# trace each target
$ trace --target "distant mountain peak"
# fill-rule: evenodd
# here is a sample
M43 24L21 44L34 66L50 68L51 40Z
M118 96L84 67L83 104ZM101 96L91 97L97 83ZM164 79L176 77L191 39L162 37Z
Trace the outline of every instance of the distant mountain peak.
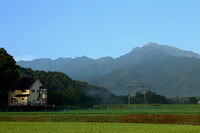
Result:
M75 59L92 59L84 55L83 56L74 58Z
M90 58L84 55L80 57L83 58Z
M48 61L52 61L52 59L50 58L40 58L32 60L33 61L43 60Z
M80 56L82 57L77 57L72 60L77 61L84 62L84 64L86 64L90 62L90 63L95 61L95 60L86 56Z
M60 62L64 61L68 61L73 59L71 58L66 58L60 57L54 60L55 61L62 61Z
M107 56L108 57L103 57L96 60L97 62L102 63L108 62L114 60L114 58Z
M142 50L144 54L144 51L148 53L151 52L155 52L153 53L158 52L164 54L170 55L173 56L186 57L190 57L199 58L200 60L200 55L191 51L188 51L182 50L178 48L166 45L160 44L153 42L148 42L148 43L141 47L139 49L140 53ZM133 52L137 51L138 49L139 48L135 48Z
M154 42L149 42L147 43L142 47L149 46L153 46L160 45Z

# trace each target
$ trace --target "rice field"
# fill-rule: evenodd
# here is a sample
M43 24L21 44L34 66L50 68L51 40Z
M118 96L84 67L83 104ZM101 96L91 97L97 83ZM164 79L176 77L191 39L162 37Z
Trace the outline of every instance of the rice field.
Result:
M66 107L62 109L57 111L25 112L22 111L18 112L11 111L5 112L0 112L0 133L52 133L56 132L61 133L100 133L118 133L122 132L129 133L147 133L195 133L200 132L200 105L195 104L193 105L181 105L133 105L129 106L125 105L109 105L95 106L91 109L85 108L76 108Z
M133 124L113 123L68 123L60 122L62 123L54 122L26 122L0 122L0 133L51 133L148 133L196 133L200 132L200 126L184 125L169 125L161 124L163 125L157 124Z
M112 115L125 115L144 114L200 114L200 105L198 104L180 104L176 105L172 104L152 105L140 105L136 104L134 105L129 106L125 105L109 105L93 106L95 107L91 109L85 108L80 108L76 109L68 107L66 107L60 110L56 111L51 111L31 112L22 112L24 111L18 112L0 112L0 115L54 115L58 114L65 115L99 115L103 114Z
M0 121L3 122L88 122L111 123L135 123L158 124L173 124L196 125L200 125L200 105L196 104L192 105L185 105L182 104L178 105L150 105L146 106L142 105L133 105L129 106L125 105L112 105L96 106L92 109L80 108L76 109L67 107L63 109L58 111L46 112L45 111L41 112L0 112Z

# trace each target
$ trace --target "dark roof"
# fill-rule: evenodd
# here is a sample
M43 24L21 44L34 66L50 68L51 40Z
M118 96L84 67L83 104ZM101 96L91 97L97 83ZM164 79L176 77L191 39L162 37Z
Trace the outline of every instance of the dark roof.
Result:
M26 78L22 78L19 83L19 86L16 88L20 90L26 89L30 89L33 84L38 78L34 77L24 77Z
M40 89L48 89L44 86L41 86Z
M19 95L15 95L15 97L26 97L30 95L31 94L17 94Z

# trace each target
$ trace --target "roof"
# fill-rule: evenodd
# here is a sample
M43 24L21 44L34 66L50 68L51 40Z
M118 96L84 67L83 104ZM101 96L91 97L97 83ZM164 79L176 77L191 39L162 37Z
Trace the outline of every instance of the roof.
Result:
M26 77L24 78L23 78L20 80L19 85L17 89L21 90L24 89L30 89L31 87L38 78L34 77Z
M15 95L15 97L26 97L30 95L31 94L19 94Z

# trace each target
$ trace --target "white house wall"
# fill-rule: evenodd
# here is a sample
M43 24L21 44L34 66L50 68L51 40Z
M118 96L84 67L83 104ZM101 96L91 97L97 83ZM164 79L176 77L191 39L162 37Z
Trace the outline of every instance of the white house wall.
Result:
M30 89L30 94L28 98L28 102L30 102L34 104L38 104L41 102L38 100L39 94L39 90L42 85L42 84L39 79L37 79Z

